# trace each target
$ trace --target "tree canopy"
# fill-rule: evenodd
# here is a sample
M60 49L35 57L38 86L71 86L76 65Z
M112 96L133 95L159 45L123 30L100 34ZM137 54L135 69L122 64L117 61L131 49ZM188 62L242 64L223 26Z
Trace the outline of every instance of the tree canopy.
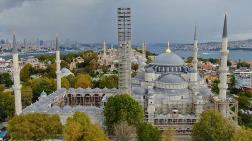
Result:
M107 137L101 128L96 125L92 124L89 118L85 113L77 112L73 115L73 117L68 117L64 130L64 140L69 141L108 141L108 139Z
M113 88L118 88L118 76L117 75L113 75L107 76L105 75L100 79L99 84L99 88L105 88L105 87L110 89Z
M27 64L21 69L20 73L20 77L21 81L27 82L30 78L31 75L35 73L35 68L33 68L31 64Z
M75 88L79 88L79 87L83 88L87 88L92 86L92 81L91 77L87 74L81 74L77 75L75 79L76 79L75 84Z
M44 91L48 94L49 94L56 90L56 81L55 83L54 79L51 79L43 77L44 78L40 78L33 80L31 80L30 84L31 82L31 84L33 95L32 101L35 102L43 91Z
M143 123L139 125L138 128L137 132L138 136L138 141L161 141L161 133L157 128L153 126L149 123Z
M70 88L70 84L68 79L66 78L68 77L65 77L61 78L61 84L63 88L69 89Z
M9 118L13 116L15 111L14 98L15 97L11 94L13 93L7 92L6 93L0 92L0 122L3 121L4 121Z
M62 133L62 127L59 116L57 115L51 115L39 113L34 113L30 114L27 114L16 116L9 121L8 124L8 130L12 139L15 140L38 140L53 139Z
M113 126L116 124L118 124L123 121L129 122L127 123L130 125L135 125L135 126L143 122L144 116L143 110L141 106L138 102L128 95L126 94L121 94L111 97L109 97L108 101L105 106L104 114L105 118L105 124L108 128L108 129L112 134L113 130Z
M250 128L240 128L242 129L238 129L233 136L232 141L252 141L252 129Z
M0 73L0 84L4 84L6 88L7 87L11 87L11 86L13 83L11 77L12 76L8 73Z
M202 113L199 122L198 122L193 126L192 135L193 141L230 141L235 131L235 127L233 123L229 120L224 118L221 113L220 113L217 111L210 109L212 110L208 110Z

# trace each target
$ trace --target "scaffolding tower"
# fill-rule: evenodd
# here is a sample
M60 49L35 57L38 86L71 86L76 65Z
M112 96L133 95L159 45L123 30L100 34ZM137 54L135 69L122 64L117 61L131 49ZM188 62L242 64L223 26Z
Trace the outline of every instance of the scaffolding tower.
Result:
M118 13L118 37L119 55L120 59L119 64L119 88L122 93L132 94L131 93L131 9L129 8L118 8L117 15Z

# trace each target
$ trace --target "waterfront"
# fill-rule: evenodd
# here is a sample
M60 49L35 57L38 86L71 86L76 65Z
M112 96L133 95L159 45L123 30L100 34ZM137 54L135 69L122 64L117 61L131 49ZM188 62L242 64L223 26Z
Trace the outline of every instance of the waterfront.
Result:
M228 59L233 60L237 60L252 61L252 50L230 50L229 53ZM206 50L202 51L198 51L198 58L220 58L220 51L213 51ZM26 58L30 56L34 56L35 57L44 54L54 54L54 52L34 52L32 53L20 53L20 57L22 58ZM159 54L163 52L167 48L165 47L153 46L149 46L147 50L154 53ZM188 57L192 56L192 52L189 50L173 50L175 53L182 57ZM61 50L62 54L75 53L80 52L80 50L68 50L66 51L62 51ZM7 59L11 58L11 55L7 53L5 54L0 54L0 57ZM94 47L94 50L100 50L96 47ZM139 49L141 49L140 47Z

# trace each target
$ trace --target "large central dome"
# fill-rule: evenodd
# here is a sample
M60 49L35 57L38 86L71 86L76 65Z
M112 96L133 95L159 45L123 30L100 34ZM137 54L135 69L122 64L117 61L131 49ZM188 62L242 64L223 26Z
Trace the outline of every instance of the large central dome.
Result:
M155 59L153 60L152 64L165 65L173 65L180 66L185 64L183 59L181 57L174 53L170 51L166 51L166 52L159 55L153 58Z

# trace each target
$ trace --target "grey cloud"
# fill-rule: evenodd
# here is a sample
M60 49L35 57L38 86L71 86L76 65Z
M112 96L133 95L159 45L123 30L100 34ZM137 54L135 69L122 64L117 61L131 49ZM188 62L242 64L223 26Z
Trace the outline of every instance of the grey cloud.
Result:
M0 12L4 11L5 10L13 8L22 6L22 4L26 1L40 1L38 0L1 0L0 3Z

